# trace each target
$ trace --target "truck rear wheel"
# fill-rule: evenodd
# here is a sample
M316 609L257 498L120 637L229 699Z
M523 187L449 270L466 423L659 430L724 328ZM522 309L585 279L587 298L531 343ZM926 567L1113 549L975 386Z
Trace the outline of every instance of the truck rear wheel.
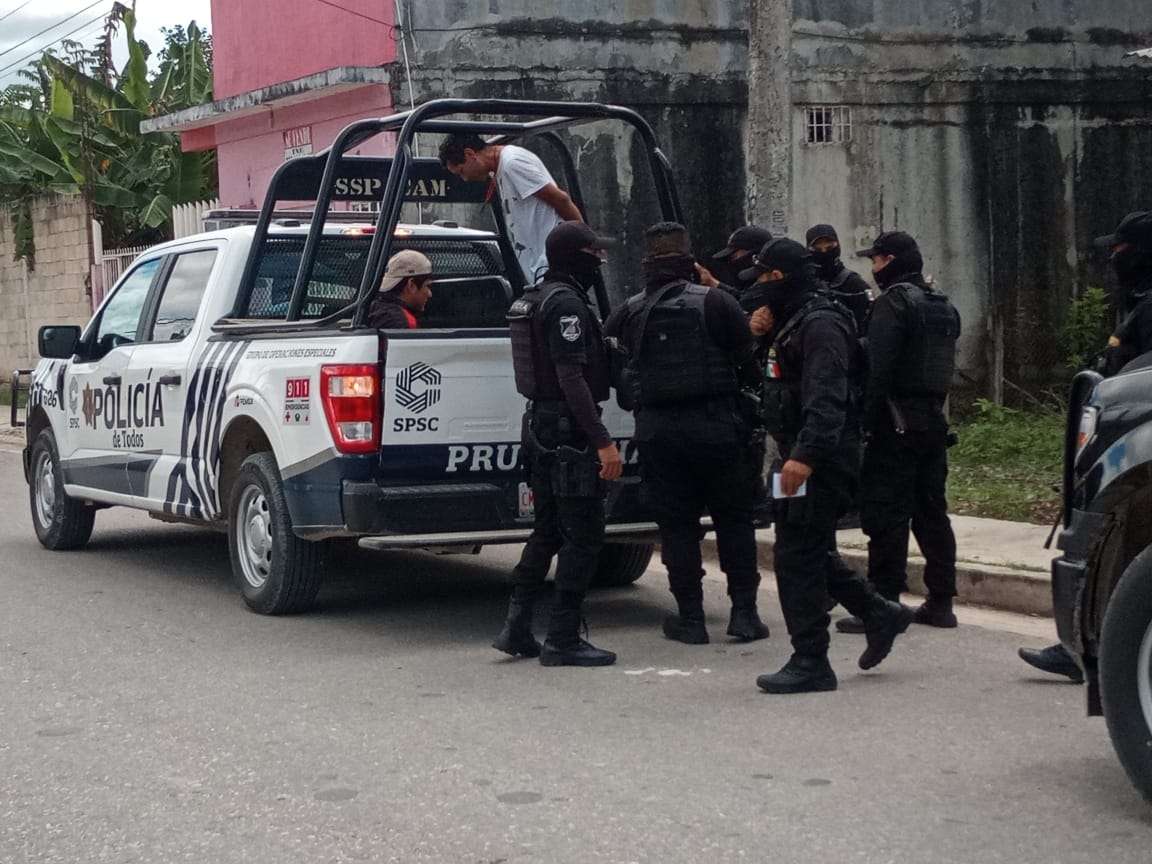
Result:
M646 570L654 550L654 544L639 544L605 543L599 555L596 570L591 582L592 587L600 588L621 587L629 585L638 580Z
M247 456L237 473L230 496L228 536L232 568L247 604L256 613L271 615L291 614L305 611L312 606L320 586L322 566L319 544L300 539L294 534L278 468L272 454L264 452Z
M1147 800L1152 801L1152 547L1148 547L1136 557L1122 575L1109 601L1103 622L1098 662L1099 680L1103 711L1114 748L1129 778Z
M90 538L94 525L95 509L69 497L65 492L57 446L51 429L43 429L34 442L30 460L31 468L29 489L32 520L38 540L45 548L55 551L73 550L84 546Z

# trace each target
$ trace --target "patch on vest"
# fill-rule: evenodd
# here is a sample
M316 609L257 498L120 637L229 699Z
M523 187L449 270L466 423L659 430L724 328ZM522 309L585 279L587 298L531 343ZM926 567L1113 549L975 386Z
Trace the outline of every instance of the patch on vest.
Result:
M574 342L578 340L581 336L580 322L578 316L573 315L560 317L559 322L562 337L567 341Z

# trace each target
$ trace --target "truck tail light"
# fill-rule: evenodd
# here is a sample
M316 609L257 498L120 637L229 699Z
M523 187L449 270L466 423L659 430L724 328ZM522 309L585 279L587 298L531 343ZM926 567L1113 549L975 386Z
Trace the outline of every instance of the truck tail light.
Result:
M330 431L338 451L351 454L372 453L378 451L382 420L382 396L380 391L378 366L374 364L357 364L353 365L322 365L320 375L321 399Z
M1074 463L1078 460L1082 452L1095 434L1098 414L1098 408L1091 406L1085 406L1082 410L1079 425L1074 459Z

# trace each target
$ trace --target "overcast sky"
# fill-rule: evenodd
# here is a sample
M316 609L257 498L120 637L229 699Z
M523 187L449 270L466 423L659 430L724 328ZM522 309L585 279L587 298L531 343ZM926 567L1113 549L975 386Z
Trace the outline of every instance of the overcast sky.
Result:
M100 36L105 18L113 6L112 0L17 0L0 0L0 88L16 81L14 73L40 54L42 50L68 38L93 47ZM181 0L180 4L166 0L136 0L137 38L147 42L154 52L158 52L163 43L161 27L186 26L194 19L202 29L211 32L210 0ZM123 26L113 44L120 50L116 56L117 65L122 65L125 59ZM130 0L121 0L130 6Z

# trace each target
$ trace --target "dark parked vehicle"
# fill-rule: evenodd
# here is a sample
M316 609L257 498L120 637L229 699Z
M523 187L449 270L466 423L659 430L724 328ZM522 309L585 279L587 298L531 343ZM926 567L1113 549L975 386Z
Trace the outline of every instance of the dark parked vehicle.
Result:
M1063 554L1052 562L1052 582L1055 616L1061 642L1082 664L1087 684L1088 713L1105 717L1113 746L1129 777L1146 799L1152 801L1152 352L1135 360L1108 380L1093 372L1078 373L1072 384L1065 441L1063 527L1058 544Z

